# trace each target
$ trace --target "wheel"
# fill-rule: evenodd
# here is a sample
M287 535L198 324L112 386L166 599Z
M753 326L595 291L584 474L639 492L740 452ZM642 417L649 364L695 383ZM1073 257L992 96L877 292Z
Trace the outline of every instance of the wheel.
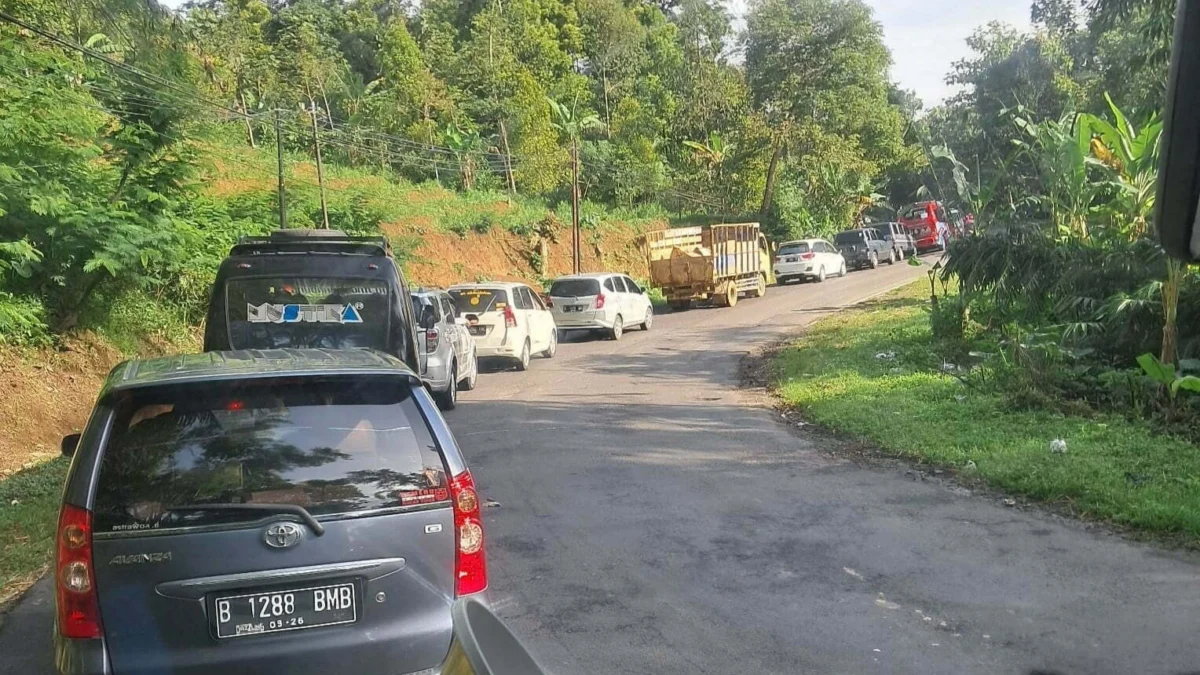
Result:
M553 358L556 352L558 341L558 332L556 328L552 333L549 346L541 354L545 359Z
M869 260L869 266L871 269L875 269L878 267L879 263L877 254L875 252L871 252Z
M530 361L530 343L527 338L523 345L522 353L518 359L517 368L520 371L525 371L528 369Z
M840 264L840 266L838 274L839 278L846 276L847 272L847 266L844 260Z
M751 297L760 298L765 296L767 287L767 283L766 276L759 274L758 283L755 289L751 293Z
M648 306L646 312L645 318L640 327L645 331L651 330L654 317L653 306Z
M903 261L905 258L905 251L901 248L897 248L895 251L895 256L896 254L897 261Z
M823 283L826 279L826 272L824 266L820 266L816 281L819 283Z
M457 402L457 366L455 362L451 362L449 383L446 390L435 394L436 401L440 410L451 410L455 409Z
M731 307L735 307L739 299L739 293L735 282L729 281L727 287L725 302L726 306Z
M683 300L675 300L669 301L669 306L673 311L680 312L690 310L691 302L690 298Z
M614 324L610 331L610 336L612 340L619 341L623 334L623 318L618 314L614 320Z
M894 265L896 261L896 253L894 249L889 249L888 264L890 265Z
M473 351L472 356L472 360L475 365L471 375L461 381L461 389L467 391L474 390L476 386L478 377L478 356Z

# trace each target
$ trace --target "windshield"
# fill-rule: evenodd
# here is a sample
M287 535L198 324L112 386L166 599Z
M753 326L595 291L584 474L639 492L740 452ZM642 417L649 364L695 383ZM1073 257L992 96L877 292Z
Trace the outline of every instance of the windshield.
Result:
M305 277L257 277L232 279L226 284L226 304L230 346L235 349L301 348L331 348L335 349L372 348L387 350L389 346L390 292L386 284L372 279Z
M550 289L549 294L554 297L568 297L591 296L597 295L600 291L600 286L598 280L594 279L562 279L554 281Z
M96 527L100 531L139 530L257 520L262 513L228 510L171 512L171 506L232 503L301 505L315 516L414 504L421 491L445 487L444 470L436 447L406 386L389 379L388 386L371 386L371 382L271 382L225 386L195 386L154 389L136 395L119 409L112 437L103 453L95 506Z
M795 243L782 245L778 250L777 255L781 256L792 255L796 255L809 252L810 248L809 244L805 242L798 243Z
M507 290L490 288L457 288L448 291L454 301L456 306L462 314L477 314L503 310L509 303Z
M857 231L851 231L839 233L835 238L835 243L839 246L859 244L863 243L865 240L864 232L855 230Z

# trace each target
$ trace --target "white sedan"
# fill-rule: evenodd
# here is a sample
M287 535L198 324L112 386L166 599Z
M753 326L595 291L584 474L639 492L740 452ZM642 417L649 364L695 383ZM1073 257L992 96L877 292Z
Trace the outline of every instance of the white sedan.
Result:
M786 242L780 245L775 256L773 269L777 282L781 285L792 279L812 279L822 283L829 275L845 276L847 269L846 260L834 245L824 239L806 239Z

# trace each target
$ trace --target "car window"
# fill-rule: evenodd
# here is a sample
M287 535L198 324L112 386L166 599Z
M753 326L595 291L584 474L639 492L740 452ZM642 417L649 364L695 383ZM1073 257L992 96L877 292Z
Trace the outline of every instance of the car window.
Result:
M627 292L627 288L624 281L621 277L612 277L611 279L615 288L617 292Z
M533 302L535 309L543 311L547 310L547 307L539 294L531 291L531 298Z
M450 295L461 312L475 314L498 311L502 310L510 303L507 289L483 288L459 288L448 291Z
M378 280L346 278L292 277L254 277L230 279L226 285L226 309L230 346L234 349L297 348L303 347L348 349L357 348L388 349L391 312L388 286Z
M835 242L839 245L849 245L862 243L864 240L864 232L855 230L857 231L848 231L840 233L835 237Z
M433 312L435 322L440 322L442 319L442 311L440 306L435 297L424 295L426 296L416 296L420 303L414 305L414 310L417 314L418 322L424 308L427 307Z
M634 281L628 277L622 277L628 292L636 294L641 294L645 291Z
M817 253L821 253L828 252L823 242L813 242L812 247L813 251Z
M551 285L549 293L552 297L571 297L592 296L597 295L600 291L600 285L599 281L593 278L569 278L554 281Z
M605 280L603 284L604 288L609 291L616 292L616 289L612 278L610 277Z
M453 304L450 300L448 296L439 296L441 306L444 318L451 321L458 315Z
M262 512L195 509L175 510L171 507L213 504L290 504L302 506L316 516L424 504L448 499L444 464L407 385L389 377L388 384L361 379L301 382L282 380L159 387L134 392L117 407L112 433L103 451L94 506L96 531L139 531L175 527L247 522L262 518Z
M780 247L778 251L778 255L782 256L803 254L810 251L810 245L806 242L786 244Z
M526 287L522 286L515 289L515 305L517 309L530 310L534 308L534 306L530 290Z

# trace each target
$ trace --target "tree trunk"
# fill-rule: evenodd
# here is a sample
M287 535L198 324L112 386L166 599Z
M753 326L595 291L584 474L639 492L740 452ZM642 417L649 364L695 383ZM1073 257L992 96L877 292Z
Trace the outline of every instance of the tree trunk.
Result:
M1177 364L1177 312L1179 296L1180 284L1185 268L1183 263L1173 258L1166 258L1167 271L1166 278L1163 283L1161 293L1161 299L1164 315L1160 361L1165 364Z
M607 68L602 68L602 83L604 94L605 118L605 126L607 137L611 141L611 117L609 91L609 85L607 77Z
M248 137L250 147L257 148L253 127L250 120L247 105L245 99L244 92L239 91L239 96L240 102Z
M769 212L777 175L778 167L778 163L781 157L785 147L784 141L780 139L772 155L768 168L762 203L760 209L760 218L765 218Z
M502 145L504 150L505 170L509 185L510 192L515 195L517 190L515 180L515 176L512 168L511 157L511 153L506 126L502 118L499 122L499 127L501 134Z

